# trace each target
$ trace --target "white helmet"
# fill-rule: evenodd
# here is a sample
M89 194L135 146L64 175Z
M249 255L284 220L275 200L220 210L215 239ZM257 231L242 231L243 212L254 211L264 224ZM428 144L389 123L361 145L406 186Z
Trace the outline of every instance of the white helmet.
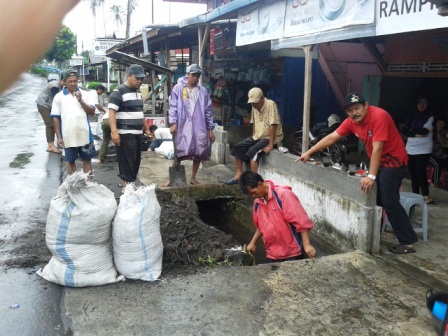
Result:
M328 118L327 120L328 126L329 127L331 128L334 124L339 123L341 123L341 119L340 119L339 115L335 114L331 114Z

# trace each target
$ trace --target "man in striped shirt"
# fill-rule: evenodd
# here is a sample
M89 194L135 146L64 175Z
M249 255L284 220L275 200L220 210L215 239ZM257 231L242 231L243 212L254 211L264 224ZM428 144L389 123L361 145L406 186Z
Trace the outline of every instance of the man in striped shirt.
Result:
M109 110L109 120L111 132L111 138L117 148L117 155L119 167L119 176L123 182L123 190L127 183L135 182L139 171L141 159L142 129L148 137L150 133L144 117L142 96L139 90L145 76L144 69L139 65L134 64L130 66L127 73L128 75L126 82L118 87L111 93L108 106Z

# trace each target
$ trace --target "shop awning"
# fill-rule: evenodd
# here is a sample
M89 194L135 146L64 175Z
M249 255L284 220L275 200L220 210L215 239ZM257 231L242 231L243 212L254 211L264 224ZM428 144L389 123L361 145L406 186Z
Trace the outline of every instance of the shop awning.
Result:
M107 55L111 58L121 63L127 65L137 64L142 66L145 70L149 71L153 70L158 73L161 73L172 77L173 73L174 72L169 69L155 64L133 56L117 51L115 51Z

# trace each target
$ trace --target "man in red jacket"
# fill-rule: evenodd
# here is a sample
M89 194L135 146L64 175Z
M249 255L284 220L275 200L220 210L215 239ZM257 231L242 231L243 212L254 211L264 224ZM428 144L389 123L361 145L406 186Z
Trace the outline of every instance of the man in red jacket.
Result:
M369 174L365 177L361 178L360 183L361 190L365 193L370 192L375 182L377 187L377 205L383 207L392 226L399 243L395 246L390 246L389 250L394 253L403 254L416 252L413 246L419 240L407 214L400 202L400 187L407 170L408 156L402 139L389 113L381 108L369 105L366 99L359 92L352 92L344 98L344 109L348 116L338 128L304 153L296 161L307 162L312 155L339 141L342 137L354 134L365 143L367 153L370 159Z
M247 251L254 253L256 249L255 244L262 237L266 249L268 262L274 262L287 261L301 259L304 257L303 252L309 257L314 259L316 256L316 252L314 248L310 243L308 231L314 226L301 204L297 196L292 192L291 187L277 185L268 180L264 181L262 177L257 173L251 171L247 171L241 176L239 184L242 192L251 196L255 199L253 207L253 220L257 229L251 241L247 247Z

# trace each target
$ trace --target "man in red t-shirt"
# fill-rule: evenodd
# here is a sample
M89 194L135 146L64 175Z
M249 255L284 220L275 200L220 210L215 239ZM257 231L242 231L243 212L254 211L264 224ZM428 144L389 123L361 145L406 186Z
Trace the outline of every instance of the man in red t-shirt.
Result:
M352 92L344 98L344 108L348 116L336 131L328 135L296 160L304 162L308 161L313 154L317 153L335 143L343 137L353 133L364 142L370 161L369 174L360 181L362 192L369 193L375 181L377 185L377 204L384 208L398 240L400 245L390 247L391 252L402 254L416 252L412 245L417 242L418 238L411 224L406 212L399 202L400 198L399 190L403 179L406 173L408 158L404 143L391 117L388 112L378 107L370 106L363 96L356 92Z

